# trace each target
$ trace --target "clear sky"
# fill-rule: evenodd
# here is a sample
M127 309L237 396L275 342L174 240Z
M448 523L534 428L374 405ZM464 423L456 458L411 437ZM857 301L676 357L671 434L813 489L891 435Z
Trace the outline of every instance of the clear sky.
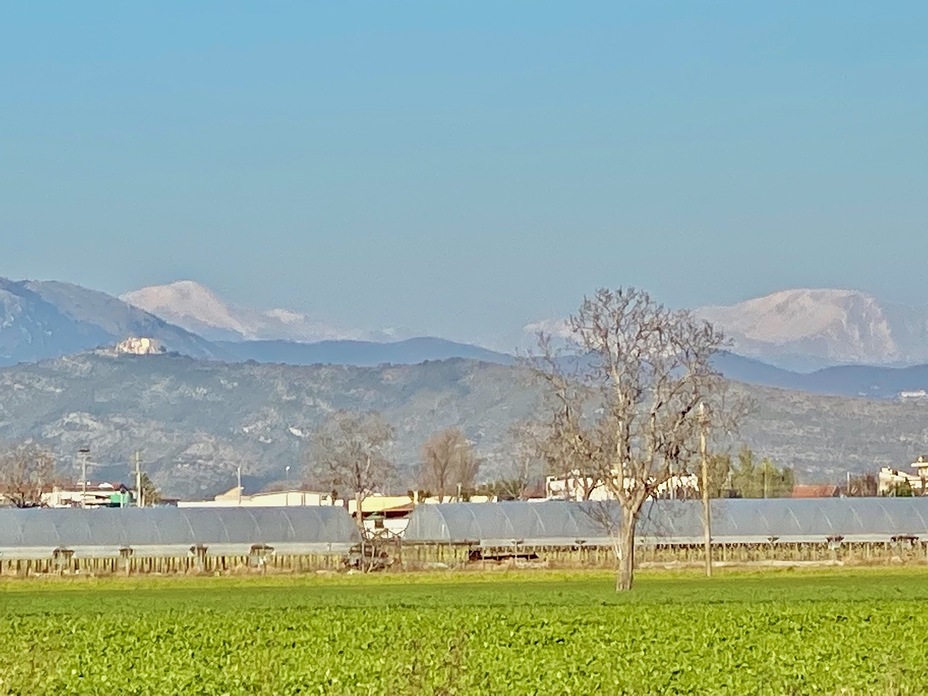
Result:
M851 287L912 304L928 304L928 2L783 2L353 2L330 3L128 2L5 3L0 10L0 276L69 280L115 294L151 284L194 278L235 302L261 307L284 306L350 327L406 326L420 332L495 343L532 320L566 314L595 286L639 285L674 306L727 303L789 287Z

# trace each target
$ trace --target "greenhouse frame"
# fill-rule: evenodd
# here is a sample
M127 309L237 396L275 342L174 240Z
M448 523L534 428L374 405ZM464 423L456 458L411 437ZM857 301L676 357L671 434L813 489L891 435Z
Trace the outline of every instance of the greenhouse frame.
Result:
M928 498L911 498L733 499L711 500L713 544L729 544L859 542L890 542L900 538L928 540ZM610 545L609 523L616 527L621 514L617 501L596 502L542 501L538 502L503 502L495 504L462 503L417 506L404 535L405 542L432 543L465 543L482 546L506 546L514 543L535 546ZM701 500L659 500L645 503L637 528L637 540L643 544L689 545L702 543L704 536Z
M277 554L344 553L359 540L359 530L345 508L337 506L320 507L179 509L175 507L91 509L0 509L0 559L46 558L63 549L77 557L104 558L130 554L143 557L183 556L198 548L201 553L219 556L247 555L256 547L272 548Z

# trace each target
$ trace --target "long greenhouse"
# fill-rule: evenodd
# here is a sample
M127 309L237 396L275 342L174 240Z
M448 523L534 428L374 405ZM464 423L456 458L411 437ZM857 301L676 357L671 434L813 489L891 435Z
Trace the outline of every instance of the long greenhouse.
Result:
M249 554L256 548L272 549L279 554L310 554L343 553L359 540L358 529L344 507L315 507L267 508L179 509L174 507L111 509L0 509L0 560L22 558L47 558L63 550L76 557L104 558L130 554L137 557L183 556L195 550L214 556L236 556Z
M824 543L834 541L869 543L891 542L903 538L928 540L928 498L828 498L824 499L724 499L711 501L713 544ZM495 504L462 504L419 505L413 513L404 538L407 542L468 544L486 546L502 546L515 543L533 546L606 545L610 544L610 527L616 529L620 509L617 502L588 502L547 501L543 502L506 502ZM701 501L660 500L647 503L642 512L637 531L638 541L644 544L700 544L704 537Z

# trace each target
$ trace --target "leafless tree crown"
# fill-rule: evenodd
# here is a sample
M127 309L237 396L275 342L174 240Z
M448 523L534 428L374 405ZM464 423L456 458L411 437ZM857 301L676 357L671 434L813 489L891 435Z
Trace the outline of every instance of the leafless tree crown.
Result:
M313 433L307 460L307 472L310 482L315 486L334 493L344 499L350 495L360 500L377 491L382 491L394 477L395 467L388 455L390 447L394 439L394 429L376 412L360 412L339 411L332 414Z
M0 496L16 507L32 507L41 505L43 494L52 490L56 483L55 459L50 452L33 443L26 443L7 448L0 455Z
M723 383L710 360L724 345L724 337L709 324L697 319L687 311L670 310L639 289L601 289L584 299L578 311L567 319L567 347L559 349L551 335L539 335L539 351L527 361L546 387L549 437L561 467L602 485L621 503L623 533L632 535L621 544L622 554L630 562L634 541L634 527L644 502L673 476L688 471L698 457L700 432L723 391Z
M438 496L442 503L446 496L457 493L459 485L464 492L473 491L481 463L474 453L473 447L460 429L450 428L433 435L422 447L422 459L419 472L420 484L424 489Z

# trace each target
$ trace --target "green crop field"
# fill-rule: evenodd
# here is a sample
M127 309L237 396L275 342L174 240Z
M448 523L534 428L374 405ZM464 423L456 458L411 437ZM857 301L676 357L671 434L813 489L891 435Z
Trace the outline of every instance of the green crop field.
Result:
M928 570L841 570L825 572L726 574L709 581L692 574L642 574L632 594L615 595L609 574L536 572L481 574L240 578L33 580L0 582L0 693L290 694L299 693L365 694L816 693L924 693L928 688L924 654L928 630Z

